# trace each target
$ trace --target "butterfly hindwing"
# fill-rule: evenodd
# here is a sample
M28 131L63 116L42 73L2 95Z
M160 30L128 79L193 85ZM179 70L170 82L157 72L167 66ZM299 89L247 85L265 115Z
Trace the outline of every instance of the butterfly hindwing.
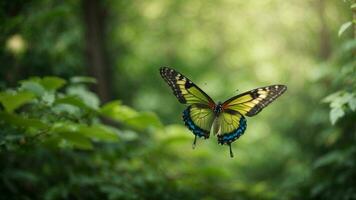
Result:
M211 127L214 120L215 116L213 112L210 108L205 105L201 104L194 104L185 109L183 113L183 119L185 124L188 128L188 129L192 131L194 135L200 137L209 138L210 132Z
M278 97L286 91L287 87L284 85L270 85L272 86L263 87L259 88L243 93L231 98L223 103L223 108L226 110L231 110L238 111L240 114L245 115L250 117L255 115L259 113L261 110L272 102Z
M164 67L160 68L160 73L163 78L171 88L174 94L178 99L180 103L193 105L191 104L205 104L209 106L211 109L215 105L214 101L204 92L191 81L183 75L173 69L167 68L168 67Z
M217 135L219 144L230 144L240 137L245 131L247 127L247 125L245 117L236 111L230 110L226 110L225 112L221 113L217 119L216 118L219 127Z

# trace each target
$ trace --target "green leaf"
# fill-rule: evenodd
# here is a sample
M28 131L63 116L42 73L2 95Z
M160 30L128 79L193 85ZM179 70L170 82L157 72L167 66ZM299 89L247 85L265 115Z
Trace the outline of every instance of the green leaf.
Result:
M36 94L37 96L41 96L46 90L52 92L64 86L66 82L65 80L58 77L54 77L48 76L47 77L41 78L37 77L33 77L27 80L21 81L21 89L23 90L30 91Z
M352 9L356 8L356 3L355 3L351 5L350 8Z
M352 97L352 94L351 93L343 92L341 93L340 94L340 95L333 100L330 105L333 108L337 107L341 107L346 104L347 104Z
M105 125L95 124L96 125L88 126L83 126L85 125L79 126L78 131L81 134L90 138L99 140L104 141L109 141L114 142L118 141L118 135L114 132L116 131L115 129Z
M157 128L162 127L162 124L158 117L153 113L149 112L143 113L139 113L133 109L127 106L120 104L122 103L118 101L114 101L106 104L102 107L100 111L102 115L118 121L134 128L141 130L152 127Z
M46 77L45 77L40 80L40 84L47 90L51 91L56 90L62 87L66 84L66 81L63 79L58 77L54 77L48 76Z
M21 85L20 90L24 91L28 91L33 93L37 95L36 96L40 97L45 93L45 89L44 88L40 83L28 80L24 80L26 81L21 81Z
M48 105L52 105L54 103L55 99L55 94L52 92L45 92L41 98L43 102L47 104Z
M327 103L329 103L333 101L340 96L341 92L342 91L338 91L338 92L333 93L329 95L322 100L322 102Z
M340 37L343 33L344 32L352 25L352 22L351 21L347 21L349 22L344 22L346 23L342 24L338 32L338 36Z
M105 116L121 122L129 118L131 118L136 116L139 114L135 110L127 106L123 105L122 105L120 101L115 101L105 104L100 110L101 114Z
M21 91L19 92L14 93L6 92L1 92L0 95L0 101L3 105L4 106L6 111L11 112L12 112L19 107L29 102L33 99L34 99L34 94L29 92Z
M48 128L48 127L45 123L38 119L34 119L26 118L22 116L14 114L4 112L0 112L0 121L3 121L9 124L11 124L20 127L28 128L30 127L34 128L43 129Z
M162 124L157 116L153 113L148 112L146 113L142 113L134 117L126 119L126 120L122 122L132 127L142 130L152 127L154 128L158 128L162 127Z
M57 105L58 104L67 104L81 108L86 109L91 108L87 106L79 97L75 96L66 96L61 98L55 99L57 100L53 103Z
M97 83L96 79L91 77L83 76L74 76L76 77L72 77L70 80L71 83Z
M90 139L94 139L102 141L109 141L114 142L118 141L118 134L116 133L118 130L109 126L104 125L100 124L96 124L91 126L84 125L80 125L73 123L55 123L57 124L53 125L52 131L57 133L68 132L82 136Z
M342 157L342 153L338 151L336 151L327 154L321 157L314 162L313 167L316 168L322 167L328 165L333 165L340 161Z
M93 146L90 140L86 137L81 135L76 132L58 132L59 136L63 138L70 143L76 147L80 149L86 149L84 150L93 149Z
M76 96L82 100L87 106L95 110L97 110L99 107L99 99L95 93L89 91L85 86L81 85L75 85L77 86L72 86L67 88L67 91L68 95L72 96Z
M81 117L80 112L80 108L77 107L72 105L66 104L55 104L51 109L52 111L58 115L62 115L62 114L75 116L79 118Z
M343 117L345 113L343 109L339 107L334 107L336 108L332 108L330 112L330 120L332 124L333 126L339 118Z
M353 97L349 99L348 104L351 110L354 111L356 110L356 95L354 94L353 93Z

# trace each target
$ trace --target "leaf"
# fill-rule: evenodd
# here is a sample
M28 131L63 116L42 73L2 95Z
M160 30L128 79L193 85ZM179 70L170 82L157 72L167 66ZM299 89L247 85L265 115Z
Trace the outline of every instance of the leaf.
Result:
M148 112L146 113L142 113L134 117L126 119L126 120L122 122L132 127L136 128L140 130L143 130L151 127L158 128L162 127L162 124L157 116L153 113Z
M116 129L109 126L104 125L100 124L96 124L91 126L83 125L84 124L79 125L74 123L57 123L52 128L53 132L61 133L62 132L72 132L91 139L95 139L103 141L111 141L115 142L118 141L118 134L116 133Z
M351 110L354 111L356 110L356 95L354 94L353 93L353 97L349 99L348 104Z
M32 92L32 93L36 94L36 96L40 97L45 93L45 89L44 88L40 83L28 80L24 80L26 81L21 81L21 85L20 90Z
M338 92L333 93L329 95L322 100L322 102L327 103L329 103L333 101L338 97L340 96L341 92L342 91L338 91Z
M355 3L351 5L350 8L352 9L356 8L356 3Z
M90 138L99 140L104 141L109 141L114 142L118 141L118 136L115 132L115 129L105 125L95 124L96 125L88 126L83 126L85 125L79 126L78 131L81 134Z
M93 149L93 146L90 140L86 137L81 135L76 132L61 132L57 133L63 138L73 145L78 148L87 150L89 149Z
M74 76L76 77L72 77L70 80L71 83L97 83L96 79L91 77L83 76Z
M47 104L48 105L52 105L54 103L55 99L55 94L52 92L45 92L41 98L43 102Z
M138 115L138 112L131 108L127 106L122 105L120 101L115 101L105 104L100 110L101 114L105 116L121 122L129 118L130 118L134 117Z
M64 86L65 83L66 85L66 80L62 79L58 77L52 76L47 76L42 78L36 77L34 77L27 80L21 81L21 87L22 87L26 89L34 90L38 91L36 93L38 96L40 92L44 92L41 90L53 91L54 91ZM39 85L43 88L41 89L37 86Z
M47 90L51 91L56 90L62 87L66 84L66 81L64 79L57 77L47 76L43 78L42 78L39 83Z
M347 92L341 92L343 93L339 93L341 94L333 100L330 105L332 108L337 107L341 107L349 102L349 101L352 97L352 94Z
M99 99L95 93L91 92L88 90L82 85L78 85L76 86L72 86L67 88L67 91L68 95L75 96L76 96L82 100L87 106L95 110L97 110L99 107Z
M343 109L339 107L334 107L336 108L332 108L330 112L330 120L333 126L334 124L335 126L336 121L340 118L344 116L345 113Z
M157 128L162 127L162 124L158 117L153 113L150 112L140 113L129 107L121 104L122 103L118 101L114 101L106 104L100 110L101 114L105 116L123 123L134 128L141 130L151 127Z
M352 25L352 22L351 21L347 21L349 22L344 22L346 23L342 24L338 32L338 36L340 37L343 33L344 32Z
M56 101L54 103L55 105L60 104L67 104L81 108L86 109L91 108L87 106L79 97L75 96L66 96L61 98L56 99Z
M6 92L1 92L0 95L0 101L3 105L5 108L5 110L11 113L12 112L19 107L29 102L33 99L34 99L34 94L29 92L21 91L19 92L14 93Z
M68 116L69 115L76 116L78 118L82 117L81 116L80 112L80 108L77 107L69 104L55 104L51 109L55 114L60 115L64 114Z
M15 125L15 126L27 128L32 127L40 129L43 129L48 128L46 124L40 120L39 119L35 119L25 118L25 117L10 113L2 112L0 112L0 121L3 121L9 124Z
M313 163L313 167L316 168L322 167L328 165L333 165L338 162L339 162L342 157L342 153L338 151L336 151L327 154L319 158Z
M125 131L121 131L120 138L121 139L127 141L132 141L137 139L138 137L137 133L131 130L123 130Z

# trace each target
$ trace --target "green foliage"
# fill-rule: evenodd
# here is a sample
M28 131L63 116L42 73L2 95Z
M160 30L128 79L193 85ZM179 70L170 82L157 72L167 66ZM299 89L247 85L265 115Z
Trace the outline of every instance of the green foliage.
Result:
M20 92L22 91L15 92L11 91L9 92L4 92L0 93L0 101L4 107L5 107L6 111L11 112L22 105L30 101L34 98L34 94L33 93L25 92Z
M1 112L1 124L12 125L13 129L18 130L21 140L26 143L27 139L33 141L35 138L43 142L51 139L51 145L56 146L71 146L82 149L92 149L92 141L110 141L114 142L118 140L117 130L106 125L98 124L97 97L93 94L85 89L85 85L68 85L63 89L66 81L60 78L54 77L47 77L41 78L35 77L21 82L20 86L12 91L2 92L0 102L6 110ZM6 139L9 136L4 132L2 143L2 147L6 149L7 144ZM56 91L61 88L66 92L62 92ZM73 87L80 87L80 89L73 89Z
M330 103L331 110L330 111L330 120L333 125L335 124L337 120L345 115L345 112L349 111L353 112L356 111L356 94L353 92L348 92L342 91L344 92L339 91L339 92L334 93L326 97L323 101L327 103Z
M102 1L106 16L105 54L111 67L113 98L118 100L101 103L96 93L89 90L97 81L86 75L92 65L84 56L86 39L82 1L69 1L39 0L22 2L16 1L1 1L0 16L1 30L0 41L4 48L0 49L0 138L0 199L264 199L355 199L356 128L355 97L355 53L356 42L352 35L351 27L355 25L350 10L356 9L353 1L326 1L275 0L265 1L233 1L229 0L201 1ZM244 135L232 145L236 158L230 159L227 147L218 145L215 136L211 135L209 140L198 140L197 148L193 150L191 144L194 137L181 121L181 113L184 107L179 104L159 76L158 68L167 64L185 74L216 100L223 100L246 90L275 83L287 84L288 90L283 96L257 116L248 119L248 127Z
M36 78L21 81L20 86L8 92L1 92L1 103L5 108L0 113L0 125L5 128L0 130L1 160L9 159L14 161L4 163L1 168L1 177L0 181L2 197L9 198L14 195L20 198L38 198L53 199L64 198L95 199L105 197L111 199L121 198L130 199L149 197L158 197L165 190L176 190L175 184L171 184L164 175L159 175L159 169L155 169L156 162L150 158L137 159L131 152L137 145L146 146L147 150L151 149L136 137L137 133L126 129L119 129L102 123L102 117L119 122L123 126L135 130L140 130L142 135L145 131L163 129L161 122L154 113L140 112L116 102L109 102L101 108L95 94L87 90L83 82L94 82L89 78L72 78L69 85L64 85L66 81L55 77ZM171 199L168 193L163 199ZM29 190L25 188L29 185L33 187ZM28 194L20 191L28 190ZM150 171L141 171L148 168ZM142 165L147 162L152 164ZM67 171L72 171L68 175ZM153 185L163 185L158 187ZM133 181L132 176L136 177Z

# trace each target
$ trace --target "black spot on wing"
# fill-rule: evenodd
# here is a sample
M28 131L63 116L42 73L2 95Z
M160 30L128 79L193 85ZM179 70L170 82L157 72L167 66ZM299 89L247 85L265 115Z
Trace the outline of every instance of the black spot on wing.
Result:
M185 87L187 89L188 89L193 86L194 86L192 82L188 80L187 82L186 80Z

